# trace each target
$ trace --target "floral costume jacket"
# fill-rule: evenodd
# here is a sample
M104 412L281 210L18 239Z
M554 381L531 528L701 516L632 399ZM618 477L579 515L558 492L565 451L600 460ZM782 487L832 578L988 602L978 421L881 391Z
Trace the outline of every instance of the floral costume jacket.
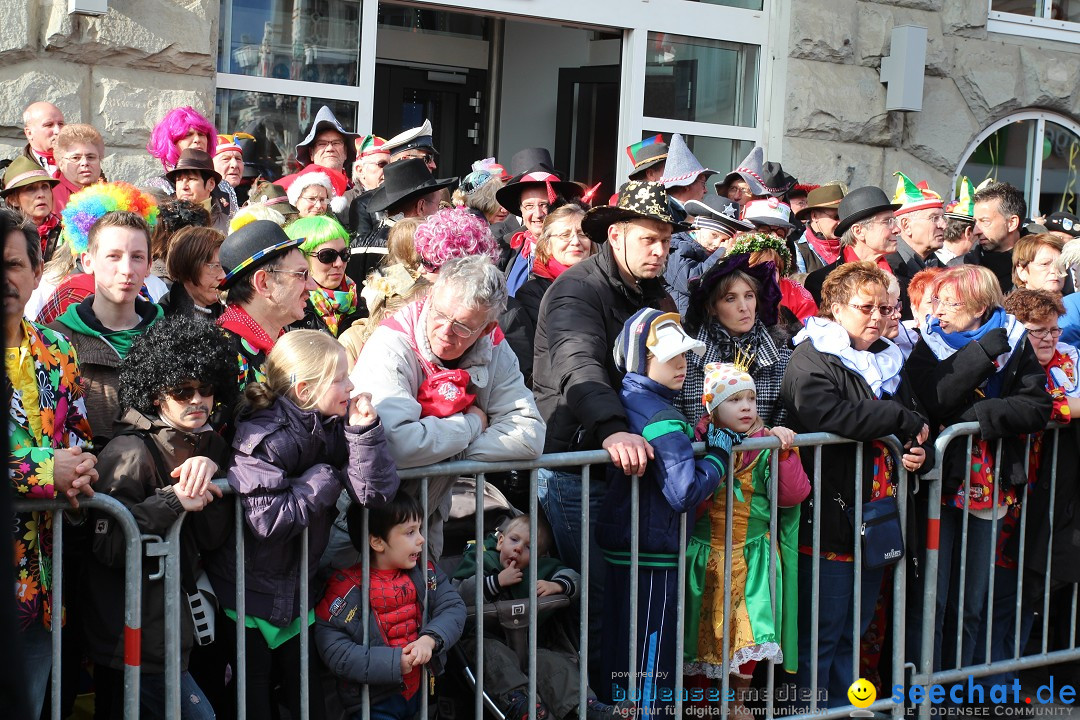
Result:
M63 335L24 320L22 324L33 363L39 399L38 408L25 408L20 390L13 385L10 378L5 379L6 394L9 399L9 472L15 498L52 499L56 496L53 480L54 449L78 446L89 449L93 439L86 415L75 350ZM50 628L52 617L50 595L52 572L52 513L36 512L15 514L14 530L17 618L21 630L39 622ZM28 418L28 412L40 413L41 437L36 437Z

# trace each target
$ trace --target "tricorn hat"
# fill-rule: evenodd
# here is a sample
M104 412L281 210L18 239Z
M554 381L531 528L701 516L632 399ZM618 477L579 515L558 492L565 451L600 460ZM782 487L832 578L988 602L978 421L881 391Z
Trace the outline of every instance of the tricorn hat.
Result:
M828 183L810 191L807 195L807 206L795 214L797 219L804 222L810 215L812 210L836 209L847 193L847 186L842 183Z
M438 180L434 178L423 159L419 158L410 158L391 163L384 168L384 183L373 192L367 208L372 212L384 211L403 201L418 198L444 188L449 188L457 183L457 178Z
M851 191L843 198L838 206L839 223L834 231L836 236L842 236L853 224L884 211L894 211L901 206L891 202L885 192L876 186L864 186Z
M48 172L34 161L23 155L19 155L8 165L3 176L3 189L0 193L4 196L17 189L40 182L47 182L52 186L59 184L59 180L51 177Z
M356 133L351 133L345 130L329 107L321 106L306 137L299 143L295 147L297 163L303 166L312 163L311 146L315 140L316 135L323 130L331 129L340 133L344 137L346 157L345 167L350 168L356 157L355 141L361 136Z
M222 287L227 289L236 283L238 279L255 270L275 258L299 247L305 238L291 239L280 226L269 220L255 220L227 236L220 248L219 259L226 276L222 282Z
M170 182L174 182L174 178L178 173L186 171L196 171L201 172L204 178L212 177L216 183L220 183L222 178L215 168L213 162L213 158L205 151L189 147L181 152L176 165L173 169L166 173L166 177Z
M701 201L695 200L688 201L683 205L686 212L696 218L695 225L702 219L707 219L715 222L723 227L719 228L731 234L741 231L753 230L754 226L751 222L740 219L741 211L739 204L732 201L727 198L709 193Z
M620 189L616 206L598 206L588 211L582 221L581 225L584 232L595 242L604 242L607 238L607 229L613 223L624 220L647 219L671 225L674 232L687 231L691 226L676 220L672 214L666 189L663 184L654 182L629 181Z

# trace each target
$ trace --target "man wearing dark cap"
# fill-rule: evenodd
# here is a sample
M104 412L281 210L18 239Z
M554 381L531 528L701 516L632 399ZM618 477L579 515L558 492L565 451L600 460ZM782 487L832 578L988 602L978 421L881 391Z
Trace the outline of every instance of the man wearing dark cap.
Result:
M393 163L414 158L423 160L429 171L433 174L437 168L438 153L433 144L433 129L429 120L425 120L421 126L404 131L386 141L382 146L382 150L390 154L389 162Z
M227 237L219 250L219 258L226 275L222 285L228 292L228 303L225 311L216 321L229 335L237 356L239 390L243 391L248 383L265 381L264 365L268 354L287 325L303 319L309 292L317 287L309 275L308 263L298 247L304 238L291 239L274 221L258 220L246 225Z
M214 166L213 159L207 152L194 148L187 148L181 152L176 166L166 174L166 178L174 185L176 198L203 206L211 215L211 227L223 233L228 233L229 215L214 204L212 200L212 191L222 179Z
M438 210L439 192L455 183L456 179L438 180L434 178L422 159L412 158L385 166L383 184L372 193L367 205L369 211L386 213L381 224L365 237L354 236L352 247L352 256L346 271L347 275L357 283L363 283L370 271L386 253L386 244L390 229L397 221L412 217L425 218Z

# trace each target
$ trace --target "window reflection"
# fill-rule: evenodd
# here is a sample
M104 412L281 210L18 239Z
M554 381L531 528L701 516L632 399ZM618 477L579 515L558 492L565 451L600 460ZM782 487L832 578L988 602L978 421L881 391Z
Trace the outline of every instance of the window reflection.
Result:
M361 0L277 0L270 4L264 0L223 0L221 7L222 39L229 46L219 49L219 72L344 85L355 85L357 80L359 49Z
M751 127L756 124L759 46L650 32L646 69L644 111L645 116Z
M298 169L295 162L295 145L304 138L318 109L323 105L327 105L346 129L351 130L355 125L358 104L353 102L246 91L219 89L217 93L216 123L219 128L227 128L229 132L243 131L254 135L256 139L244 157L246 165L258 167L258 173L272 180ZM246 171L245 176L254 176L254 171Z

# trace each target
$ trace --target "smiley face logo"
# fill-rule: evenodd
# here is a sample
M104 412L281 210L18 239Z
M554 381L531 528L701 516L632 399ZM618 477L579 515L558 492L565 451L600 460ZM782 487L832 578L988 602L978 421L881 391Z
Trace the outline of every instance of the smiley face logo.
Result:
M852 705L858 708L866 708L873 704L876 699L876 687L866 679L859 678L849 687L847 695L849 700Z

